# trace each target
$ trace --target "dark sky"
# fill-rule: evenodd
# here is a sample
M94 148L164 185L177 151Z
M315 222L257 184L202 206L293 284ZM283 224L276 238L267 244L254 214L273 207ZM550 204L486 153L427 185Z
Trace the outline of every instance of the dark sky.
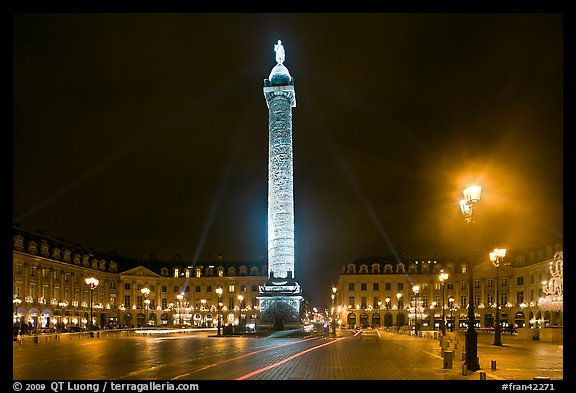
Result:
M175 253L192 262L222 255L225 260L255 260L267 257L267 200L268 114L262 88L275 62L274 43L281 38L286 52L285 64L294 78L297 106L293 110L296 258L294 275L314 304L326 303L342 266L358 256L401 255L417 258L467 255L471 250L458 204L467 183L476 179L483 188L475 239L482 255L499 246L511 249L563 237L563 23L561 14L547 13L232 14L22 13L13 17L13 220L24 228L41 231L105 253L115 249L125 257L169 259Z

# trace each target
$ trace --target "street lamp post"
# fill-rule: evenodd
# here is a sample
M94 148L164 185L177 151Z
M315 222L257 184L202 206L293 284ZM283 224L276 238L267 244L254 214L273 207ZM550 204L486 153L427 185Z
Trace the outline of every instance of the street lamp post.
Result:
M474 328L475 320L475 315L473 294L473 258L471 258L470 265L468 304L468 324L466 334L466 341L465 345L466 349L466 358L465 363L468 370L476 371L480 368L477 355L477 333ZM465 218L466 222L472 225L475 221L474 210L476 203L480 200L481 192L481 186L470 186L463 191L464 199L460 201L460 209Z
M439 278L442 288L442 324L441 329L443 337L444 336L446 336L446 326L445 305L445 285L447 278L448 280L449 275L442 270L440 273Z
M415 294L415 335L418 336L419 329L418 322L418 300L419 292L420 288L419 285L414 285L412 288Z
M496 302L495 332L493 345L502 346L501 335L500 314L499 295L498 291L499 287L499 278L498 273L500 264L506 254L506 249L494 249L494 251L488 254L492 263L496 268L496 288L495 292Z
M145 299L144 300L145 318L144 325L148 325L148 309L150 301L148 298L149 292L150 294L150 289L146 287L145 287L141 289L141 293L142 293Z
M222 303L221 302L221 298L223 291L221 287L219 285L216 289L216 292L218 296L218 313L217 311L218 319L218 326L217 335L220 336L221 334L221 307Z
M397 328L398 334L400 330L399 319L400 300L402 297L402 295L399 291L396 295L397 299L397 315L396 322Z
M453 331L454 326L455 322L453 312L454 309L453 306L454 299L451 295L448 299L449 306L450 312L450 316L452 321L452 325L450 330Z
M244 298L241 294L237 296L237 297L239 301L238 316L238 327L240 327L241 323L241 318L242 312L241 314L242 306L242 302Z
M332 302L332 335L335 336L336 336L335 310L335 301L337 292L337 288L338 287L334 286L332 288L332 296L331 294Z
M204 299L201 299L201 310L202 314L201 327L206 327L205 314L205 309L206 299L202 298Z
M182 306L183 294L181 293L179 293L176 297L178 301L178 311L179 321L179 325L182 326Z
M89 287L90 291L90 321L89 328L90 334L92 337L93 333L93 291L97 288L99 281L99 280L92 276L91 277L87 277L85 280L86 285Z
M385 300L386 304L385 308L386 310L384 318L386 320L386 318L389 311L390 303L391 300L389 296L386 296ZM388 327L385 320L384 326L385 325L387 329Z

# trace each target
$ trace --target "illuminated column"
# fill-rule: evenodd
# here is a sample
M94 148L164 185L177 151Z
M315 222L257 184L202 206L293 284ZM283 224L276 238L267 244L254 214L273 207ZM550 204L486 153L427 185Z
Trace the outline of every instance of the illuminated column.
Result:
M292 107L296 107L295 93L292 79L287 68L282 64L284 60L284 50L280 40L275 46L277 65L273 68L267 81L265 81L264 94L269 111L269 150L268 173L268 256L269 278L294 277L294 210L293 187L293 159L292 136Z

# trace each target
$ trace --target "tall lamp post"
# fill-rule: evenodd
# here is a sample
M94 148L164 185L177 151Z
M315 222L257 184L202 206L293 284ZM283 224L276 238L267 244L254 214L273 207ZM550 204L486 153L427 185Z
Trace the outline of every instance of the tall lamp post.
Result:
M141 289L141 293L142 293L145 299L144 299L145 319L144 324L145 326L148 325L148 310L150 301L148 298L148 297L150 293L150 289L146 287L145 287Z
M418 322L418 300L419 292L420 288L419 285L414 285L412 288L415 294L415 335L418 336L419 329Z
M402 295L399 291L396 295L397 299L397 316L396 321L397 329L398 333L400 331L399 318L400 300L402 297Z
M332 288L332 296L331 294L332 302L332 335L335 336L336 336L336 330L335 311L335 302L337 290L337 287L333 285Z
M386 317L389 311L390 303L391 300L389 296L386 296L385 301L386 306L385 307L386 310L384 318L386 322ZM388 327L385 322L384 325L385 325L387 329Z
M445 285L447 278L448 280L449 275L450 274L446 273L442 270L440 273L439 278L442 288L442 324L441 329L443 337L444 336L446 336L446 326L445 305Z
M176 297L178 301L178 311L179 321L179 325L182 326L182 306L183 294L181 293L179 293Z
M465 345L466 351L466 358L465 363L468 370L476 371L480 368L477 356L477 333L474 328L475 320L475 315L473 293L473 260L471 257L469 282L468 319L468 324L466 334L465 333L466 339ZM475 220L474 211L476 203L480 200L481 192L481 186L470 186L463 191L464 199L460 201L460 209L467 223L471 225L474 224Z
M91 277L87 277L85 280L86 285L89 287L90 291L90 319L89 330L93 335L93 292L97 287L99 283L99 280L92 276Z
M220 336L221 334L221 307L222 303L221 302L221 298L223 291L221 287L219 285L216 289L216 292L218 296L218 313L217 311L218 318L218 322L217 335Z
M205 309L206 299L202 298L204 299L201 299L201 308L202 316L201 325L202 327L206 327L205 313Z
M451 329L449 330L453 331L455 322L453 313L454 309L453 303L454 301L454 297L452 296L451 295L448 299L449 307L450 311L450 315L452 323Z
M501 335L500 314L499 295L498 291L499 287L499 279L498 275L499 269L500 264L506 254L506 249L494 249L494 251L488 254L492 263L496 268L496 288L495 292L496 302L495 332L493 345L502 346Z

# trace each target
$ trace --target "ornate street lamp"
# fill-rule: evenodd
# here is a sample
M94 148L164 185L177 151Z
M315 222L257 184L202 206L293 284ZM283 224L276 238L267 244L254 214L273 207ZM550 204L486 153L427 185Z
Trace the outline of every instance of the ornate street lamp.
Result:
M142 288L141 287L141 292L143 295L145 299L144 300L145 316L145 320L144 325L148 325L148 310L150 302L149 298L148 300L148 296L150 293L150 289L146 287Z
M418 301L419 291L420 289L419 285L414 285L412 288L412 289L415 294L415 335L418 336L419 327L418 324Z
M402 297L402 295L399 291L396 295L397 299L397 316L396 321L397 329L398 333L400 331L399 318L400 300Z
M182 306L183 294L181 293L179 293L176 297L178 301L178 307L179 321L179 325L182 326Z
M90 291L90 323L89 330L91 334L92 337L93 333L93 292L97 287L99 283L99 280L92 276L91 277L87 277L85 280L86 285L89 287Z
M204 327L206 326L205 319L205 309L206 299L202 298L204 299L201 299L201 305L202 317L201 326Z
M218 319L218 326L217 335L220 336L221 334L221 307L222 305L221 298L223 291L221 287L219 285L216 289L216 292L218 296L218 313L217 311Z
M468 324L466 334L466 340L465 344L466 352L466 358L465 363L468 370L476 371L480 368L477 355L477 333L474 328L475 320L475 315L473 293L473 264L472 259L470 265L468 314ZM460 208L466 222L472 225L475 221L474 211L476 203L480 200L481 194L481 186L470 186L463 191L464 199L460 201Z
M336 336L335 310L335 300L337 292L337 288L338 287L334 286L332 288L332 296L331 294L332 302L332 335L335 336Z
M442 269L439 276L439 278L442 288L442 324L441 329L443 337L444 336L446 336L446 326L445 305L445 283L449 276L449 274L444 272Z
M241 318L242 302L244 298L241 294L237 296L239 302L238 315L238 326L240 326Z
M500 313L499 296L499 277L498 273L499 271L499 267L502 261L506 254L506 249L494 249L494 251L489 254L490 259L494 267L496 267L496 287L495 291L496 303L495 332L493 345L502 346L501 335Z
M453 306L454 301L454 297L452 296L451 295L448 299L449 306L450 312L450 316L452 321L452 325L450 330L453 331L455 323L453 311L454 311L454 304Z

